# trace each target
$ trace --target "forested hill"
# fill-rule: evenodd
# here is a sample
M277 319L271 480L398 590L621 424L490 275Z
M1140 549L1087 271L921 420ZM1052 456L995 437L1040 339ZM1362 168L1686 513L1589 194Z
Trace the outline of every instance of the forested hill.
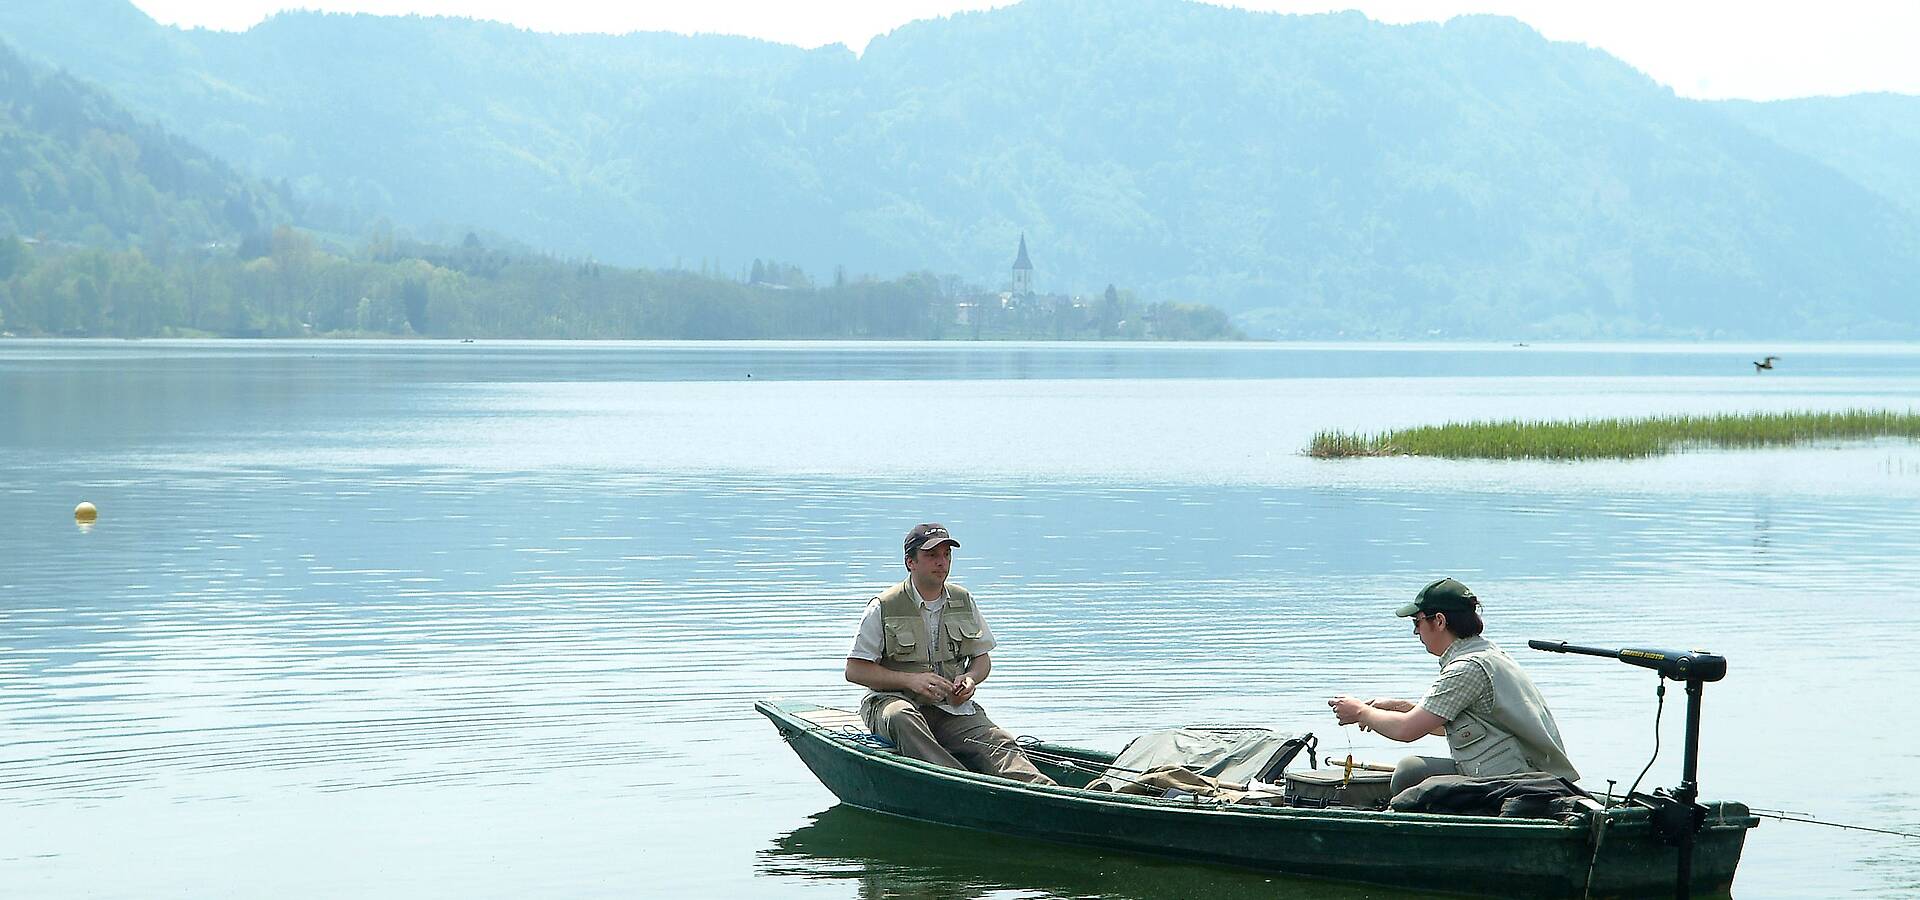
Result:
M1854 180L1882 194L1920 216L1920 96L1880 93L1838 97L1817 97L1768 102L1726 101L1717 105L1745 126L1783 145L1827 163Z
M64 74L44 70L21 59L6 43L0 41L0 234L109 245L137 243L159 254L211 242L231 243L286 221L289 199L272 187L243 177L223 162L155 126L139 121L105 93Z
M1156 301L1110 285L1097 297L1028 296L1003 301L999 294L924 271L889 279L839 276L818 286L798 267L760 258L740 271L641 270L563 259L469 232L456 247L407 239L380 222L359 237L315 231L311 217L278 189L247 178L163 129L140 121L99 90L21 59L0 42L0 336L419 336L487 338L776 338L1217 340L1243 337L1216 307Z
M1384 26L1356 14L1285 17L1168 0L1043 0L904 26L856 55L705 35L551 36L465 20L284 13L241 35L161 28L119 0L27 1L0 5L0 34L90 80L245 169L290 182L301 196L413 227L475 224L557 253L654 266L778 256L817 272L951 271L984 283L1004 276L1015 234L1027 233L1040 289L1089 294L1114 281L1146 294L1235 307L1256 334L1315 336L1909 336L1920 334L1920 217L1904 197L1912 170L1807 136L1821 118L1684 100L1601 51L1549 41L1508 18L1466 17L1441 25Z

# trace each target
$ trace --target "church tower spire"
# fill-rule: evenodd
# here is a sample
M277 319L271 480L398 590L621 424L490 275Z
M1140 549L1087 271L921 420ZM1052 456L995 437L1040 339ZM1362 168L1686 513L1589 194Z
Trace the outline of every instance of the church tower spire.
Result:
M1033 267L1030 261L1023 232L1020 236L1018 252L1012 267L1012 293L1017 296L1028 296L1032 294L1032 275Z

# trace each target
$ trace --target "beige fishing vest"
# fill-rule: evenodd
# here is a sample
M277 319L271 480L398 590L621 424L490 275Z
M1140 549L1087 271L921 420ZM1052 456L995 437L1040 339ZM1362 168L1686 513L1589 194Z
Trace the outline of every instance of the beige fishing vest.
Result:
M904 581L877 596L881 609L884 651L878 664L897 672L934 672L944 678L953 679L965 673L973 658L983 652L983 627L967 589L951 584L946 585L946 603L937 615L934 633L930 634L908 581ZM905 692L872 692L902 698L918 704L924 702Z
M1465 659L1482 668L1492 684L1494 699L1492 715L1485 717L1466 710L1447 723L1447 742L1460 774L1472 776L1501 776L1540 770L1573 781L1580 777L1567 756L1553 717L1534 684L1508 655L1482 637L1462 638L1450 652L1455 657L1448 665Z

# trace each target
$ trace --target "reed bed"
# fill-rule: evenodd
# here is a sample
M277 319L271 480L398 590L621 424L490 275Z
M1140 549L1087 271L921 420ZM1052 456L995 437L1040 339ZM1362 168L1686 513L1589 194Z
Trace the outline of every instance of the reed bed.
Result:
M1309 456L1324 458L1407 455L1452 458L1568 460L1604 458L1617 459L1645 458L1693 448L1747 448L1893 437L1920 439L1920 413L1857 409L1833 412L1795 412L1673 416L1575 421L1487 421L1424 426L1369 435L1332 431L1316 433L1308 450Z

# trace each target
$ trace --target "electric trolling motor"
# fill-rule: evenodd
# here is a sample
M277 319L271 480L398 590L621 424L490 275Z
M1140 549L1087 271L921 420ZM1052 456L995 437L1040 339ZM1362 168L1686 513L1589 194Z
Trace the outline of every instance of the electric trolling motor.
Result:
M1724 657L1701 651L1680 651L1634 648L1614 650L1571 645L1565 642L1529 640L1527 645L1536 650L1612 658L1628 664L1655 670L1662 678L1685 682L1688 704L1682 780L1667 802L1654 810L1654 823L1659 831L1678 846L1676 897L1685 900L1690 897L1692 853L1695 835L1704 825L1706 808L1698 803L1697 771L1701 701L1704 683L1722 680L1726 676L1727 663Z

